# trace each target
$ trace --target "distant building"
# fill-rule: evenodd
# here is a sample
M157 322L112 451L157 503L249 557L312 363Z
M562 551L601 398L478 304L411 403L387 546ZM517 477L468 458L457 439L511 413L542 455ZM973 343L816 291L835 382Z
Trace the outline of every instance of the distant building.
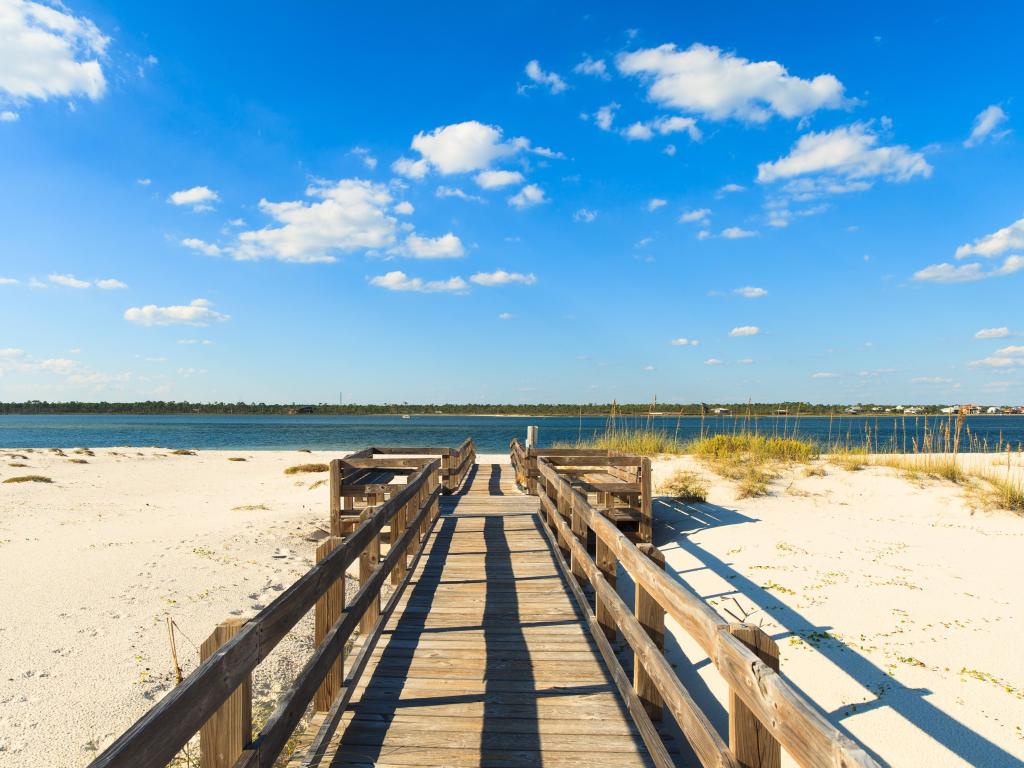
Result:
M717 415L727 415L731 413L730 409L722 407L711 408L711 413Z
M960 412L960 406L947 406L949 407L944 407L940 409L940 413L947 414L956 414Z
M922 409L920 407L912 406L902 410L904 414L912 415L916 415L920 413Z
M996 406L991 406L986 409L986 413L991 414L996 414L1000 413L1002 409Z
M960 406L960 413L967 415L975 415L981 413L981 407L973 404L965 404Z

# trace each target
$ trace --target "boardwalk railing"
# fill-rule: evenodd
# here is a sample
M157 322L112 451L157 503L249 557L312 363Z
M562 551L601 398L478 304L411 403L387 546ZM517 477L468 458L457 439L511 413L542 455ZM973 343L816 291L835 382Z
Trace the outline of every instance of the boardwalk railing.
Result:
M726 623L708 604L663 572L663 556L651 545L636 546L561 473L561 466L541 455L536 463L542 513L553 534L565 568L604 657L656 764L669 760L650 718L658 719L663 706L669 710L703 766L779 766L780 746L801 766L877 768L877 763L858 745L837 730L778 673L778 652L773 641L756 626ZM688 692L663 654L664 617L667 612L701 647L730 688L730 724L728 746ZM634 675L631 683L608 642L620 632L634 653ZM636 586L634 611L630 611L615 589L616 573L620 563ZM595 606L593 612L581 589L585 583L592 588ZM595 553L588 552L588 531L594 532Z
M517 482L531 494L536 495L538 491L538 460L542 458L557 467L560 476L570 478L574 486L586 496L593 506L619 527L631 540L650 543L652 539L652 514L651 467L649 458L602 449L525 448L516 437L510 445L510 455Z
M317 711L329 711L328 720L343 712L356 687L384 627L404 589L439 510L442 460L437 458L421 461L385 502L365 510L360 522L345 540L333 536L317 548L318 563L250 621L223 623L204 645L204 659L200 666L120 737L91 764L96 768L155 768L165 765L200 731L202 768L271 768L312 700ZM251 737L251 673L314 606L316 648L257 736ZM348 606L344 605L344 572L358 558L360 562L360 588ZM345 674L344 648L358 624L365 639ZM380 533L390 524L391 546L387 556L380 560ZM382 610L381 590L388 576L399 583ZM367 457L367 450L355 455L355 464Z
M474 462L476 454L472 438L467 438L457 449L426 447L370 447L341 459L332 460L329 465L331 532L333 536L344 536L351 532L363 518L366 509L384 501L405 488L406 478L416 472L436 457L441 461L440 475L443 493L450 494L460 487Z

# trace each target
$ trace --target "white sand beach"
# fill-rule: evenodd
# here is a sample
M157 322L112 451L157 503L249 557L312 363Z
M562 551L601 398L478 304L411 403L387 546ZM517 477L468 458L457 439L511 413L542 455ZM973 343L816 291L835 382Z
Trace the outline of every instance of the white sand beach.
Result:
M867 746L880 761L893 765L1016 765L1024 763L1024 679L1016 641L1024 632L1024 601L1019 590L1024 517L974 509L961 487L938 481L910 482L889 469L872 468L851 472L826 464L824 476L805 476L801 469L783 472L767 497L737 500L733 484L715 477L688 458L655 461L655 485L681 465L697 470L712 482L708 504L657 503L656 541L666 554L669 569L722 611L742 612L778 639L784 673L835 722ZM284 475L289 465L326 461L337 453L205 451L190 457L159 449L94 449L93 455L0 449L0 480L27 473L49 476L54 482L0 485L0 766L83 766L174 685L166 619L176 622L178 657L186 674L197 665L197 645L220 620L253 615L311 565L316 531L327 524L326 474ZM700 671L683 677L718 726L725 725L725 690L714 670L677 631L667 648L682 673L694 661ZM257 708L266 706L310 651L312 628L288 638L258 671L255 682ZM480 462L507 461L505 456L479 456Z

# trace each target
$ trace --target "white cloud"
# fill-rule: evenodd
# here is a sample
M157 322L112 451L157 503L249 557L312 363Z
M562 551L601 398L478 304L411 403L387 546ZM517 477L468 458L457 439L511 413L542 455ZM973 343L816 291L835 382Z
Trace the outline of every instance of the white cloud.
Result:
M699 346L700 343L699 340L684 338L686 337L680 337L670 341L671 346Z
M651 365L644 365L643 370L647 372L651 372L655 370L655 366Z
M759 334L760 330L758 326L739 326L732 329L729 334L730 337L736 337L751 336Z
M1003 338L1009 336L1010 332L1007 326L993 328L981 329L974 334L974 338L979 339L992 339Z
M20 119L20 115L16 112L9 110L0 111L0 122L16 122Z
M705 223L712 212L707 208L696 209L684 211L679 218L679 223L693 223L697 222L701 223Z
M47 279L52 283L63 286L76 289L87 289L92 284L88 281L84 281L76 278L70 274L63 275L61 274L50 274Z
M978 256L986 258L996 257L1010 250L1024 249L1024 217L1006 227L1000 229L993 233L977 239L972 243L959 246L956 250L955 257L961 259L971 256Z
M676 155L677 149L674 144L668 144L663 148L663 153L671 157Z
M740 239L752 237L759 235L757 231L747 230L740 227L730 227L723 230L720 236L726 239Z
M723 361L719 359L711 357L705 360L704 363L706 365L713 366L722 365Z
M754 360L750 358L745 358L738 360L737 363L743 365L749 365L754 363Z
M590 223L594 221L598 216L597 212L586 208L579 208L573 215L573 220L577 222Z
M230 316L211 309L212 304L207 299L194 299L189 305L176 305L164 307L159 307L151 304L140 308L130 308L125 311L124 316L125 320L142 326L159 326L176 325L205 326L213 322L223 322L229 320Z
M424 237L411 233L404 242L406 251L415 258L426 259L458 258L465 255L465 250L462 242L459 237L450 232L436 238Z
M721 197L727 194L745 191L746 187L735 183L728 183L719 188L716 194L717 197Z
M174 205L191 207L193 211L199 212L213 210L214 204L220 200L218 193L205 186L196 186L191 188L174 192L168 197L168 202Z
M926 282L947 283L953 283L972 282L990 278L1010 275L1024 269L1024 257L1012 255L1007 257L1001 266L986 271L980 263L971 263L958 266L946 262L931 265L914 273L914 280Z
M93 282L100 290L111 290L124 289L128 288L127 284L119 280L111 278L106 279L100 279Z
M32 277L29 282L29 287L35 289L43 289L47 288L47 284L41 281L34 277Z
M525 73L532 81L541 85L547 86L552 94L556 94L566 90L567 86L565 82L560 76L553 72L545 72L541 67L538 60L532 60L525 66Z
M579 74L584 74L598 77L605 80L610 79L610 75L607 71L606 63L604 59L593 60L590 56L586 56L583 61L576 65L573 71Z
M659 198L651 198L648 202L646 207L649 212L652 212L666 205L667 204L667 200Z
M208 346L213 344L212 340L204 339L179 339L176 343L183 345L201 345Z
M369 149L361 146L356 146L351 150L351 154L359 157L368 170L374 170L378 164L378 160L372 155Z
M614 120L615 114L620 105L616 102L612 102L599 108L594 115L595 122L600 129L606 131L610 131Z
M970 363L970 367L986 367L1005 368L1019 366L1024 366L1024 345L1011 345L998 350L991 356Z
M240 232L235 244L225 249L237 260L272 258L282 261L306 263L335 261L335 254L365 249L387 248L395 244L397 220L388 214L393 201L386 185L359 179L343 179L336 182L318 180L306 189L306 197L317 198L319 202L289 201L276 203L262 199L259 204L260 210L282 226Z
M681 132L686 132L692 140L696 141L703 137L694 119L680 116L671 117L659 117L653 121L633 123L623 131L623 135L632 140L648 141L656 134L665 135Z
M488 287L511 284L534 285L538 280L533 273L527 274L512 272L508 272L502 269L499 269L491 273L476 273L470 277L470 281L476 284Z
M920 377L915 377L910 380L911 383L920 384L937 384L952 383L953 380L949 378L936 376L918 376Z
M5 0L0 5L0 92L16 100L31 98L45 100L55 97L85 96L95 101L102 97L107 87L101 64L109 39L103 35L91 20L73 15L61 4L48 5L24 0Z
M825 379L838 378L838 374L831 372L816 372L811 375L811 379Z
M512 320L514 317L514 315L508 312L503 312L498 315L498 319L505 321Z
M762 184L785 179L794 179L793 185L785 189L796 199L809 199L814 196L866 190L878 179L894 182L905 182L917 176L929 177L933 171L922 153L912 151L905 145L879 146L879 135L873 131L869 124L857 123L824 132L806 134L800 137L788 155L775 161L758 164L757 180Z
M411 215L415 209L411 203L407 201L401 201L392 208L394 212L401 215Z
M649 243L653 241L653 238L648 236L641 239L634 244L634 248L642 248L649 244Z
M219 246L207 242L201 239L195 238L185 238L180 242L183 246L201 253L208 256L219 256L223 251Z
M509 204L521 210L540 204L547 202L544 191L538 186L534 184L530 184L525 186L515 195L508 199Z
M487 171L482 171L476 175L475 180L478 185L485 189L496 189L515 184L522 183L524 179L523 175L518 171L498 170L489 170Z
M151 185L152 181L148 178L140 178L135 181L138 185L146 187Z
M391 168L398 174L416 179L423 178L432 168L443 175L486 170L497 160L510 157L522 151L530 152L550 158L562 157L561 153L542 147L532 147L528 139L521 137L503 140L502 128L472 120L465 122L438 127L428 133L420 132L412 139L411 148L421 155L421 159L413 160L403 157L393 163Z
M0 277L0 285L14 285L19 284L19 280L12 278Z
M767 295L767 290L763 288L751 286L744 286L734 290L733 293L742 297L751 299L755 298L759 298Z
M420 278L409 278L403 271L393 271L380 276L371 277L370 281L372 285L393 291L406 292L435 293L443 292L456 293L465 292L470 286L460 277L456 276L447 280L425 281Z
M648 96L655 102L714 120L733 118L753 122L765 122L775 115L790 118L803 116L823 108L837 108L845 105L842 83L831 74L822 74L808 80L789 75L785 67L774 61L753 62L712 46L696 43L682 52L672 44L621 54L617 59L617 66L623 74L641 76L649 85Z
M445 186L437 186L435 194L439 198L457 198L468 201L481 202L485 202L484 198L474 195L470 195L464 192L461 188Z
M1008 134L1009 130L996 130L1007 121L1008 117L1002 108L997 105L990 105L975 117L971 134L962 144L966 147L973 147L990 138L994 141L1001 139Z

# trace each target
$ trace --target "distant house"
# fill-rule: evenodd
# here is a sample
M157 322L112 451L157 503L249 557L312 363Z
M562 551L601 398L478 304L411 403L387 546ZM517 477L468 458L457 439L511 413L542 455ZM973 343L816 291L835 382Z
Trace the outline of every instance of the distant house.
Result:
M310 414L314 413L314 408L311 406L301 406L303 407L291 408L286 412L290 415Z
M780 408L775 411L776 416L777 415L788 415L788 409L784 408Z
M961 411L959 406L947 406L949 407L944 407L940 409L940 413L947 414L957 414Z
M850 414L856 414L860 413L860 408L859 408L855 406L851 406L845 410L845 413Z
M916 415L920 413L922 409L920 407L912 406L902 410L904 414L912 415Z
M996 406L991 406L986 409L986 413L991 414L996 414L1000 413L1002 409Z
M975 415L981 413L981 407L973 404L965 404L960 406L960 413L967 415Z
M727 415L731 413L730 409L722 407L711 408L711 413L717 415Z

